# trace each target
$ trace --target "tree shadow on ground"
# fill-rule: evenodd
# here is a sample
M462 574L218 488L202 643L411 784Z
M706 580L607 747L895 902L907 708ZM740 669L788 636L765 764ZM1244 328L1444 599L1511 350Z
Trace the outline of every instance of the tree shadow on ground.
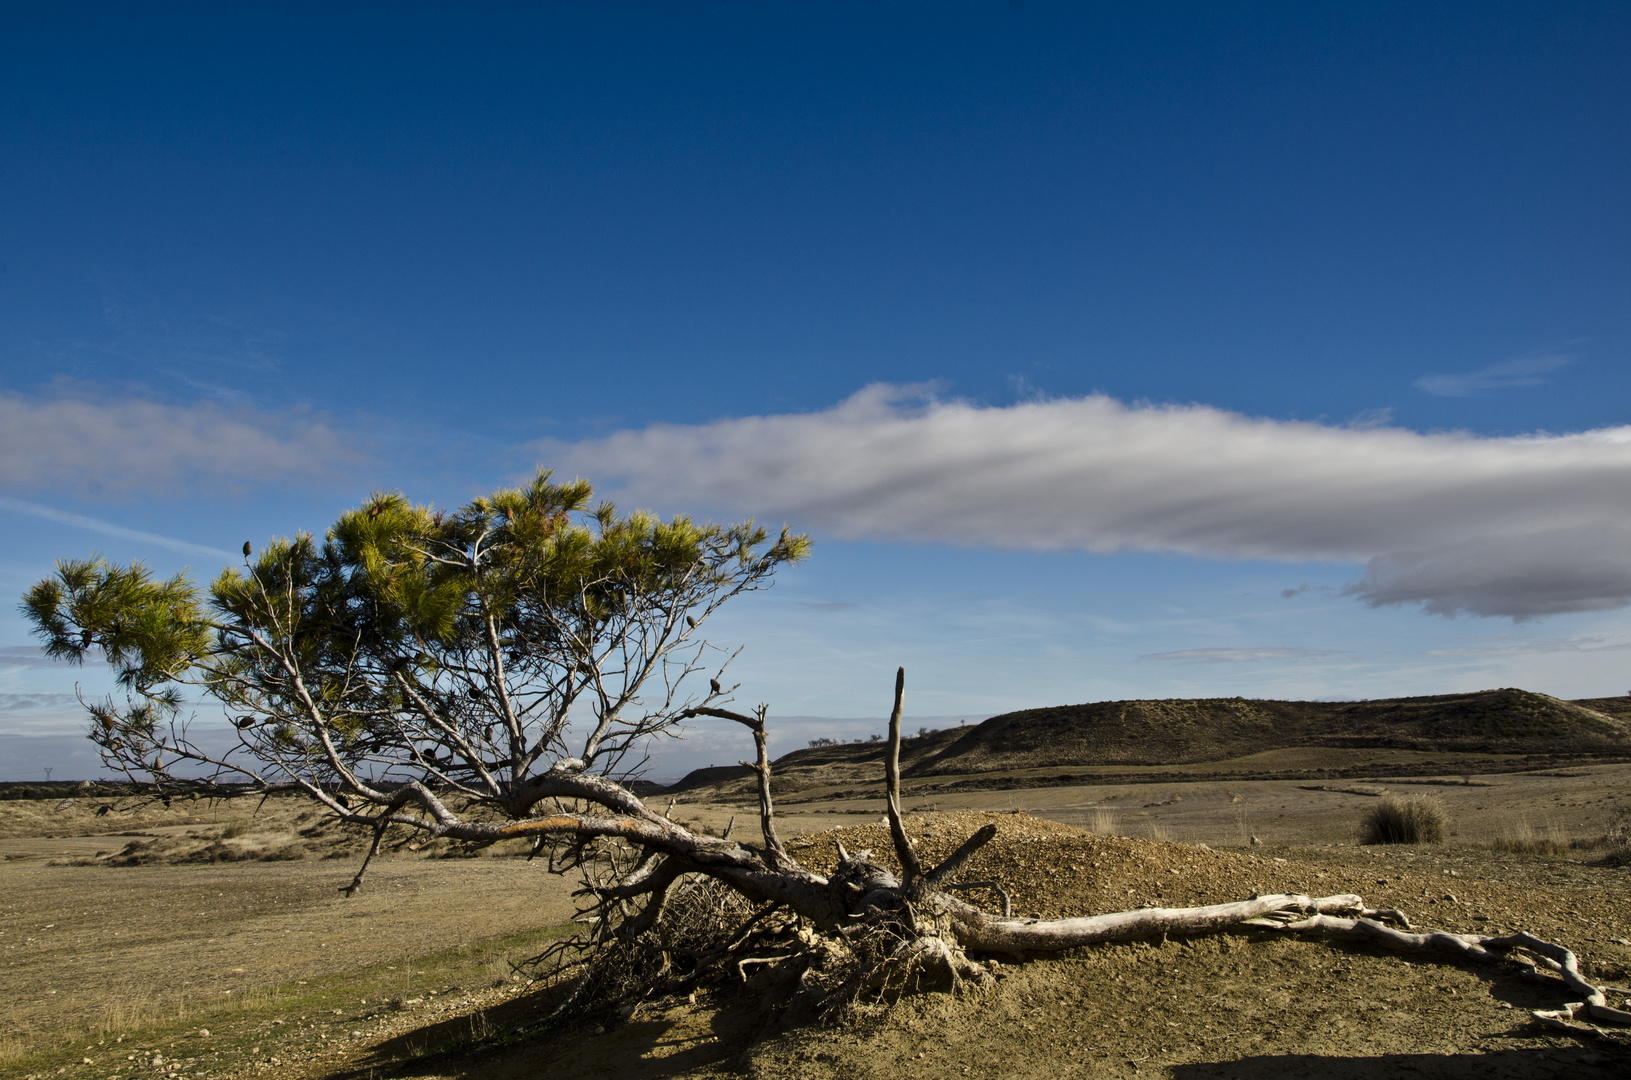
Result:
M370 1080L377 1077L502 1077L548 1075L658 1080L743 1061L744 1055L778 1027L770 999L738 992L691 1006L683 1002L639 1012L629 1019L603 1023L588 1021L533 1034L503 1035L541 1021L560 999L556 992L528 994L486 1011L482 1020L469 1014L417 1028L383 1042L331 1080Z
M1442 1080L1524 1080L1565 1076L1587 1080L1619 1080L1631 1073L1631 1054L1620 1048L1589 1046L1564 1045L1545 1049L1511 1048L1472 1054L1412 1054L1402 1053L1350 1057L1296 1053L1251 1056L1225 1062L1205 1062L1168 1066L1172 1080L1263 1080L1267 1078L1316 1078L1320 1080L1382 1080L1386 1078L1419 1076Z

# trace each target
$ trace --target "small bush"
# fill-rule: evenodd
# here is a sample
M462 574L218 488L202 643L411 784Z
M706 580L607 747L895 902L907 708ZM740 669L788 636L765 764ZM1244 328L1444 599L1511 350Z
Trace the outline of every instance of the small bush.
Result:
M1567 837L1557 825L1551 824L1542 835L1525 822L1506 830L1491 845L1492 849L1499 852L1551 856L1562 856L1568 854L1571 845Z
M234 839L244 835L250 830L250 822L248 818L239 816L231 818L223 825L220 835L221 839Z
M1361 844L1406 844L1439 843L1443 841L1448 819L1442 805L1432 798L1383 796L1361 821L1360 840Z

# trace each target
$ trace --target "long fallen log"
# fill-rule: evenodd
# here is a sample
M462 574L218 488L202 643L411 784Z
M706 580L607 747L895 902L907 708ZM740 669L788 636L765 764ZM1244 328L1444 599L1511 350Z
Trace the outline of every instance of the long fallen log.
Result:
M1289 934L1375 943L1409 954L1432 954L1484 963L1512 960L1525 964L1533 974L1556 983L1577 999L1554 1010L1533 1010L1530 1015L1539 1023L1577 1033L1587 1033L1623 1042L1623 1037L1579 1021L1582 1017L1608 1024L1631 1025L1631 1011L1609 1006L1605 989L1589 982L1580 971L1578 956L1564 946L1522 931L1504 935L1463 934L1444 931L1416 932L1402 912L1391 909L1369 909L1357 894L1339 894L1318 898L1297 894L1273 894L1232 903L1186 908L1144 908L1085 917L1050 920L995 918L953 897L936 898L950 916L959 944L969 950L1017 955L1058 952L1078 947L1166 935L1193 936L1250 928Z

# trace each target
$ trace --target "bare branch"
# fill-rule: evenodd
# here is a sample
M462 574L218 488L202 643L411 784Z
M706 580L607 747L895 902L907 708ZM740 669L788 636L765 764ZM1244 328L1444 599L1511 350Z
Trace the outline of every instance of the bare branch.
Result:
M997 827L993 824L987 824L980 829L937 866L927 873L924 878L924 885L929 888L941 887L942 883L955 876L976 852L997 835Z
M888 744L885 759L886 807L893 845L902 868L905 881L909 885L922 874L922 868L902 820L900 805L899 751L905 680L904 667L899 667L896 675L893 705L889 721Z

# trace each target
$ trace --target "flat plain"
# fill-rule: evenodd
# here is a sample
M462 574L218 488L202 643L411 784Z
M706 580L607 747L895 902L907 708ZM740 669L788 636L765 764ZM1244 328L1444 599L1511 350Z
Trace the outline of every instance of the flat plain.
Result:
M801 1077L1406 1075L1417 1071L1456 1076L1624 1075L1625 1048L1536 1030L1525 1010L1557 1003L1555 990L1519 980L1509 969L1405 961L1384 951L1242 935L1109 946L1000 968L1005 977L987 994L917 998L835 1028L781 1030L754 993L727 989L640 1009L624 1022L517 1044L482 1039L539 1013L550 993L517 978L510 965L570 928L570 883L516 854L399 849L378 860L355 898L341 896L359 858L358 843L290 799L254 806L193 803L97 816L98 800L0 802L0 1076L725 1076ZM1016 788L907 785L910 826L931 855L993 820L1000 836L970 871L1002 879L1022 912L1049 916L1240 899L1256 891L1359 892L1372 905L1402 907L1422 926L1462 931L1529 930L1574 948L1594 978L1622 987L1631 981L1631 870L1600 842L1631 805L1631 763L1605 763L1507 773L1250 780L1197 767L1193 780ZM866 785L827 795L818 786L788 793L781 825L811 866L832 858L832 839L885 852L879 800ZM1384 794L1433 794L1452 823L1442 846L1358 846L1357 821ZM753 815L731 792L706 787L680 796L674 815L716 833ZM1519 836L1551 840L1528 850L1494 850Z

